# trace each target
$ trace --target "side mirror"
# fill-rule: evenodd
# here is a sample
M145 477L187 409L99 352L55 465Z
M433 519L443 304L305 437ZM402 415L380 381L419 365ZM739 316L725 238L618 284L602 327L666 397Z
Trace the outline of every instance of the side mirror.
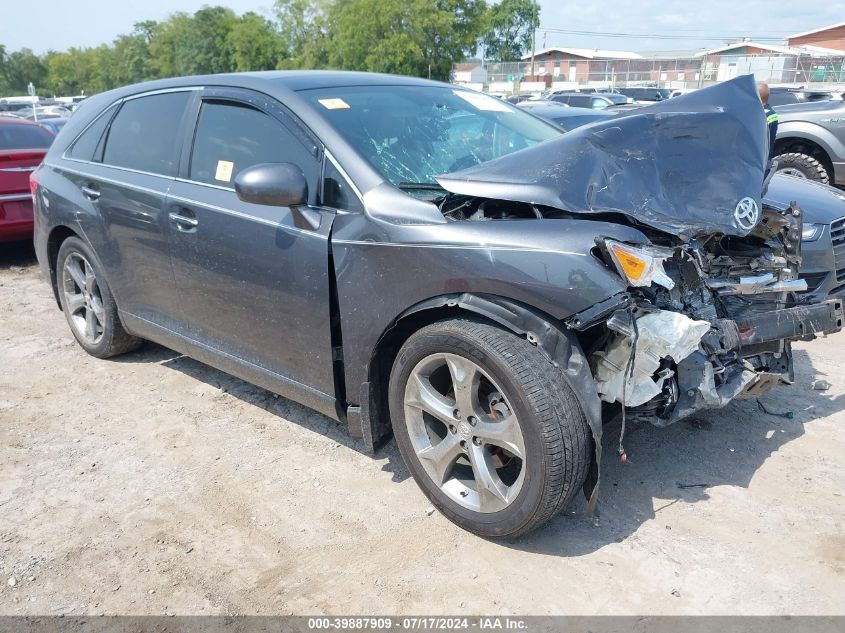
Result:
M264 163L252 166L239 172L234 181L235 190L240 200L257 204L289 207L306 204L308 196L308 185L302 170L297 166L291 163Z

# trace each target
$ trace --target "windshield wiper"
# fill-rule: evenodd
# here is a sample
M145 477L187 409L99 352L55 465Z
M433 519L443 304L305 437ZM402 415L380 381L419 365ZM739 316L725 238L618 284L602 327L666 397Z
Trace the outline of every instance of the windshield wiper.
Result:
M443 187L436 183L414 182L402 182L397 185L399 189L406 190L442 191L446 191Z

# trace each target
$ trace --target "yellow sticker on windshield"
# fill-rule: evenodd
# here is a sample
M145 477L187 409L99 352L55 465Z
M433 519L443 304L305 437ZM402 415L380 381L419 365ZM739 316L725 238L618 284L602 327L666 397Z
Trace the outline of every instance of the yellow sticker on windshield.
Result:
M324 99L319 99L319 103L323 105L327 109L331 110L340 109L349 109L352 107L341 98L326 98Z
M215 179L220 181L227 182L231 180L234 165L232 161L219 160L216 168Z

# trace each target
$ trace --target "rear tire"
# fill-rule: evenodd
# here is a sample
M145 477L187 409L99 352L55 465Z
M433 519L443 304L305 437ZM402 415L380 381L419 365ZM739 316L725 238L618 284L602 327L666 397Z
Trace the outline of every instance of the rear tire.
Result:
M399 351L390 376L389 401L394 434L405 463L428 499L449 519L464 529L486 537L517 537L538 527L564 509L584 483L591 458L591 439L586 419L565 376L539 348L521 337L484 322L464 318L435 322L412 335Z
M135 350L142 344L142 340L126 332L120 320L115 302L103 275L102 268L92 250L79 238L69 237L60 246L56 264L57 288L62 309L72 333L82 348L91 355L102 359Z
M810 155L796 152L791 152L778 155L775 159L778 163L777 171L819 182L829 185L830 176L822 163L817 159Z

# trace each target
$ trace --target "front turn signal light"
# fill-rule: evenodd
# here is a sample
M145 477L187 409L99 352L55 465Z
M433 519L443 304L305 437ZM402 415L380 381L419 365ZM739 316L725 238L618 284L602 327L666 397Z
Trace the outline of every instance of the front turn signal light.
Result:
M619 274L628 281L631 286L640 287L645 287L655 283L669 289L674 287L674 281L666 274L663 264L668 254L661 249L635 247L609 239L603 242Z

